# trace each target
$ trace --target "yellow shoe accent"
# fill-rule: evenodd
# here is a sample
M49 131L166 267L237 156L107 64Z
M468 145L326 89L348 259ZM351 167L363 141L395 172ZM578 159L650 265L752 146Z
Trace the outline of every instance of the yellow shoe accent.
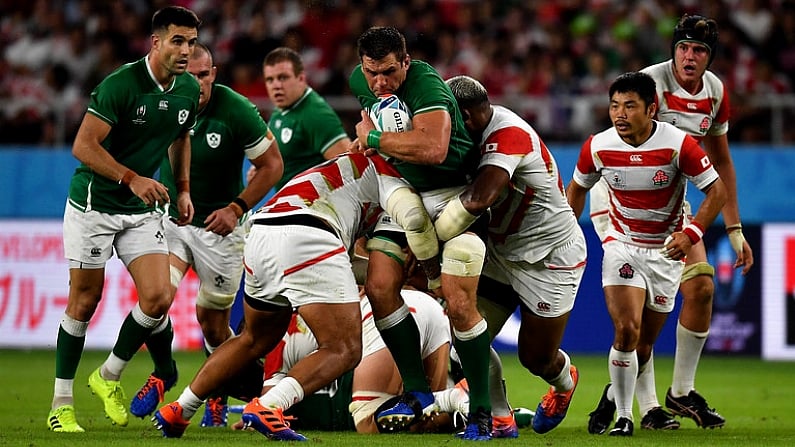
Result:
M113 423L125 427L128 423L128 414L126 406L127 399L119 381L106 380L101 377L99 367L89 377L88 384L93 394L97 395L103 402L106 415Z
M76 421L75 411L73 405L64 405L50 411L49 414L47 424L49 429L55 432L76 433L81 433L85 431Z

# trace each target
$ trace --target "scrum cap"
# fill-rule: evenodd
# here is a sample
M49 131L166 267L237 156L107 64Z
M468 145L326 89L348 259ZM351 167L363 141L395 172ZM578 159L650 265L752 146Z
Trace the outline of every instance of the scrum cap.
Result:
M713 61L718 38L718 29L716 21L700 15L689 15L685 14L679 21L674 29L671 47L672 55L675 53L676 46L683 41L700 43L706 46L709 50L710 55L708 65Z

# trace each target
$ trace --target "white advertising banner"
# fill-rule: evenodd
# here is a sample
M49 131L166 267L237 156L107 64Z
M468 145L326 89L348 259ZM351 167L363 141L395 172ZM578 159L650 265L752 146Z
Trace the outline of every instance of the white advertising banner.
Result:
M795 224L768 224L763 227L762 292L762 326L763 330L762 339L762 350L763 358L774 360L795 360Z
M68 264L63 255L62 225L60 221L34 221L2 220L0 224L0 347L54 348L59 324L66 307L68 295ZM123 264L115 256L106 264L104 293L96 312L89 325L85 348L112 348L123 320L137 301L136 289L130 276ZM183 279L170 313L175 332L174 350L201 349L203 342L200 327L196 321L194 304L198 285L197 277L192 272Z

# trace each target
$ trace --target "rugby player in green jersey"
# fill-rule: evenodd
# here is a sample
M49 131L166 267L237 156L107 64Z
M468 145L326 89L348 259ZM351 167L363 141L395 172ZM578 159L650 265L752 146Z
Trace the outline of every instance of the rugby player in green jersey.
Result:
M448 201L459 194L474 171L479 154L467 131L451 91L433 67L424 62L411 59L406 49L405 37L396 29L391 27L372 27L359 36L358 47L361 64L354 69L349 80L351 90L363 107L362 119L356 126L357 137L351 146L353 152L370 148L395 161L396 168L421 194L432 216ZM370 254L366 290L372 305L377 327L395 359L403 379L405 394L394 406L380 410L375 420L384 430L401 430L434 410L434 401L423 372L416 325L399 293L404 281L405 239L390 222L390 216L384 216L368 244ZM454 328L454 343L470 388L470 412L466 430L459 435L467 440L487 440L491 438L491 422L488 380L490 342L486 322L476 308L476 289L485 254L485 243L477 236L469 231L445 242L440 282L431 278L428 287L447 301L447 311ZM368 116L367 110L378 101L381 95L397 94L412 113L412 129L402 133L378 131Z
M191 139L191 196L196 210L190 225L178 226L173 221L178 217L173 209L169 220L165 223L169 252L172 298L188 268L192 267L198 276L200 284L196 301L196 315L204 336L206 351L210 353L233 334L229 326L231 311L243 272L244 221L248 218L250 207L259 203L282 175L282 159L272 134L253 103L226 86L214 83L217 72L209 48L198 43L189 61L188 70L200 84L199 111ZM164 330L152 334L146 344L156 364L155 370L132 400L130 410L133 415L143 417L153 412L165 393L177 380L176 370L163 371L171 356L172 329L169 324ZM207 399L202 426L225 426L227 411L226 398L222 395L214 395ZM161 177L173 198L175 179L165 159L161 167ZM242 171L244 158L248 158L257 171L247 186L243 188Z
M73 383L84 346L88 325L98 306L104 287L105 264L115 251L130 273L136 285L138 301L123 322L113 349L106 361L89 376L88 382L92 392L102 399L106 415L115 424L124 426L128 424L127 402L120 381L122 371L150 334L169 325L166 315L171 303L168 251L162 217L166 203L177 208L177 222L183 226L192 220L194 212L189 192L190 143L189 132L196 120L199 85L186 71L189 58L197 41L200 21L191 10L170 5L159 10L152 17L151 49L147 56L119 68L103 80L91 94L88 108L74 141L72 153L81 162L72 177L64 217L64 253L69 262L69 292L67 306L57 335L54 395L47 423L49 429L59 432L82 432L74 411ZM176 191L170 191L153 177L167 153L176 179Z
M263 75L270 100L275 107L268 122L274 134L284 161L284 173L276 188L280 188L297 174L326 160L348 151L350 140L337 114L321 96L308 85L302 59L296 51L285 47L278 47L267 54L263 63Z

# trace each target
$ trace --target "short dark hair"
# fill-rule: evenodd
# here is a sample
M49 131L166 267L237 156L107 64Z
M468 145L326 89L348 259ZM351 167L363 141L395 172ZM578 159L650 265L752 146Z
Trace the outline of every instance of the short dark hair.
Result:
M303 61L300 55L293 49L286 47L277 47L267 54L263 62L263 66L272 66L282 62L291 62L293 66L295 75L298 75L304 71Z
M718 41L718 26L715 20L699 15L692 15L684 14L680 19L674 29L671 44L672 57L675 53L675 50L678 44L683 41L700 43L708 48L710 54L708 65L713 61Z
M394 27L386 26L381 27L372 27L365 31L359 38L357 42L358 52L360 59L366 56L372 59L377 60L383 59L389 54L394 53L397 60L402 62L407 53L405 36Z
M170 25L174 25L191 28L198 28L201 23L201 21L194 12L186 8L179 6L167 6L155 12L152 18L152 32L154 33L167 30Z
M654 103L656 94L656 84L653 78L648 74L641 72L629 72L619 75L610 86L609 91L609 98L611 99L616 92L621 93L636 92L647 107Z
M467 109L485 104L489 102L488 94L486 89L480 82L473 78L465 75L459 75L451 78L445 81L450 88L460 109Z

